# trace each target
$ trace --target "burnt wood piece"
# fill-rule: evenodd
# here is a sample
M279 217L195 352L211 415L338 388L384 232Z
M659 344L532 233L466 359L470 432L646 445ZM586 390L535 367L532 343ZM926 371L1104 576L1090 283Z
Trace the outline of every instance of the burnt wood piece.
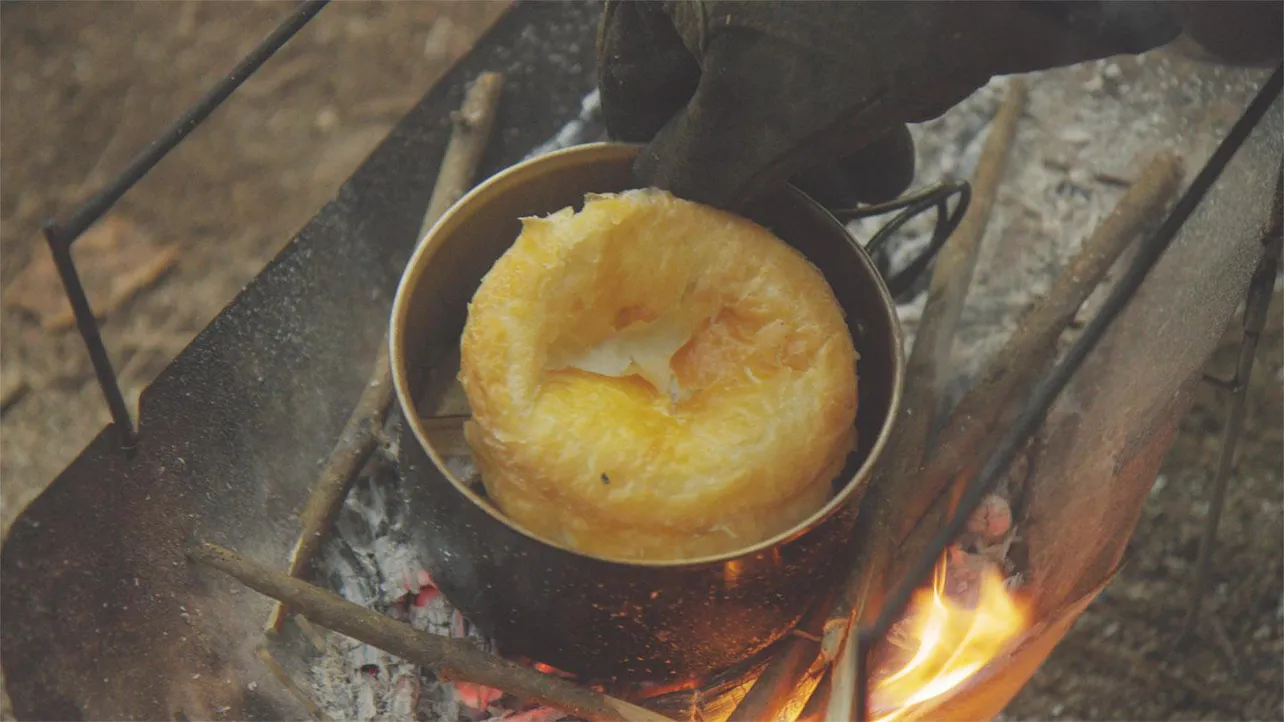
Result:
M421 101L271 264L217 317L141 396L139 446L133 459L123 456L114 430L108 426L14 523L0 556L5 592L0 602L0 636L6 685L16 716L26 719L224 719L301 719L308 713L280 688L253 655L272 601L236 590L237 584L184 564L181 548L194 536L231 546L284 570L298 528L296 515L359 396L387 325L392 295L417 236L465 87L483 71L503 72L506 82L493 140L481 162L480 180L517 161L579 115L582 98L595 87L594 38L601 8L598 2L517 3Z

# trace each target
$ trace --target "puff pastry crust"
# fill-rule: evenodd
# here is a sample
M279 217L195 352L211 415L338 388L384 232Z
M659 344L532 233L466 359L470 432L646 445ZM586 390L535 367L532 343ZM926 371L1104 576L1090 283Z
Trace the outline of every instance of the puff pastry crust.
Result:
M519 238L486 275L471 302L461 345L461 381L473 413L464 430L489 496L504 514L539 537L596 557L673 562L743 549L791 528L823 506L855 440L858 357L841 308L821 273L795 250L766 229L744 218L651 189L587 196L583 211L566 208L543 218L525 218Z

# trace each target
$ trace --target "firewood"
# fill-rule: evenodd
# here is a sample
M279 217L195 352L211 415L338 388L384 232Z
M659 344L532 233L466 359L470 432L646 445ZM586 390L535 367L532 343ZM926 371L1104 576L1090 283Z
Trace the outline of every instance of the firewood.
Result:
M978 383L958 402L908 500L898 537L899 542L918 524L926 511L960 474L984 456L985 443L1017 398L1045 370L1055 354L1056 343L1088 296L1093 292L1122 253L1149 226L1156 223L1179 191L1183 173L1180 157L1162 152L1149 161L1137 175L1138 181L1127 190L1110 215L1085 242L1063 272L1058 275L1048 293L1026 313L1013 334L983 372Z
M972 181L972 202L956 233L942 251L933 274L928 297L906 368L907 388L895 438L886 451L891 465L876 479L866 511L871 516L860 524L863 539L851 564L843 591L827 626L828 650L841 649L835 661L828 715L830 719L849 719L853 717L859 675L868 676L863 664L855 660L856 647L850 631L881 604L887 568L897 545L897 532L915 484L937 417L954 335L973 276L979 250L1027 98L1024 81L1014 79L994 118Z
M290 555L288 574L299 577L307 572L336 518L344 499L375 448L382 432L383 421L392 403L393 393L387 334L379 344L373 372L324 467L300 516L300 534ZM503 82L503 74L483 72L467 91L460 109L453 116L455 123L421 227L420 238L471 187L482 155L489 142ZM284 605L276 604L265 625L265 633L272 636L278 633L289 611Z
M859 525L861 540L840 594L823 629L823 644L808 650L809 641L795 638L781 650L732 716L732 722L776 718L792 696L799 677L815 659L814 652L820 651L823 662L833 660L847 639L850 627L865 602L874 601L868 594L879 576L869 572L885 568L892 551L895 530L899 528L899 487L919 468L939 400L937 396L955 330L973 273L980 244L1025 101L1025 84L1019 79L1014 81L994 120L973 179L971 204L954 234L938 258L906 374L910 381L895 434L884 455L895 467L878 474L864 497ZM841 673L820 687L831 690L828 719L851 719L851 699L857 672L840 665L834 669Z
M554 674L547 674L482 651L467 641L445 637L421 630L349 601L298 578L274 571L225 548L210 543L201 543L187 549L187 557L194 562L221 571L260 593L284 603L314 623L429 668L445 678L488 686L592 721L633 722L667 722L667 718L635 705L574 684Z

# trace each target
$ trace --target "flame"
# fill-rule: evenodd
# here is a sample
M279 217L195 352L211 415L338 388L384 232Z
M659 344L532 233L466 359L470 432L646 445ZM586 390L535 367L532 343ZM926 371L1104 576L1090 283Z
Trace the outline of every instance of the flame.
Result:
M910 719L932 702L962 685L1008 649L1011 643L1028 625L1026 614L1009 592L998 569L988 564L980 568L975 605L965 605L946 595L947 557L943 557L935 569L932 586L918 591L901 626L902 632L891 643L911 656L900 668L875 681L871 693L873 718L879 722Z

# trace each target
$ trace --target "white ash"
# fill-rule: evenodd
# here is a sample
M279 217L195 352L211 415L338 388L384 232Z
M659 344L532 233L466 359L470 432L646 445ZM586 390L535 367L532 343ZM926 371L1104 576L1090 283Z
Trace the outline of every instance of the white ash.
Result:
M1169 149L1183 156L1187 183L1222 138L1269 71L1202 64L1163 50L1135 58L1114 58L1025 76L1028 98L982 244L974 278L954 340L954 379L944 391L948 402L956 399L1015 329L1021 315L1038 299L1084 241L1111 211L1136 171L1156 152ZM969 180L986 137L988 125L1004 95L1007 78L997 78L939 118L911 127L917 150L916 190L943 180ZM927 245L935 220L931 211L905 226L892 240L892 272L902 268ZM913 300L897 305L909 347L927 295L922 291ZM848 229L864 243L889 217L853 221Z
M468 638L485 650L492 651L492 645L432 586L410 537L408 506L395 465L395 440L379 452L349 493L329 539L322 549L318 564L331 591L352 602L380 612L419 629L446 636ZM488 720L533 720L549 722L565 717L559 711L536 707L475 685L442 682L420 666L343 635L330 634L326 636L328 649L313 666L309 681L313 698L330 718L348 720L419 720L425 722L482 722ZM397 439L395 418L386 438Z
M552 138L534 149L526 156L527 160L558 150L595 141L601 136L604 127L600 119L600 97L599 90L595 89L582 99L580 115L569 122Z

